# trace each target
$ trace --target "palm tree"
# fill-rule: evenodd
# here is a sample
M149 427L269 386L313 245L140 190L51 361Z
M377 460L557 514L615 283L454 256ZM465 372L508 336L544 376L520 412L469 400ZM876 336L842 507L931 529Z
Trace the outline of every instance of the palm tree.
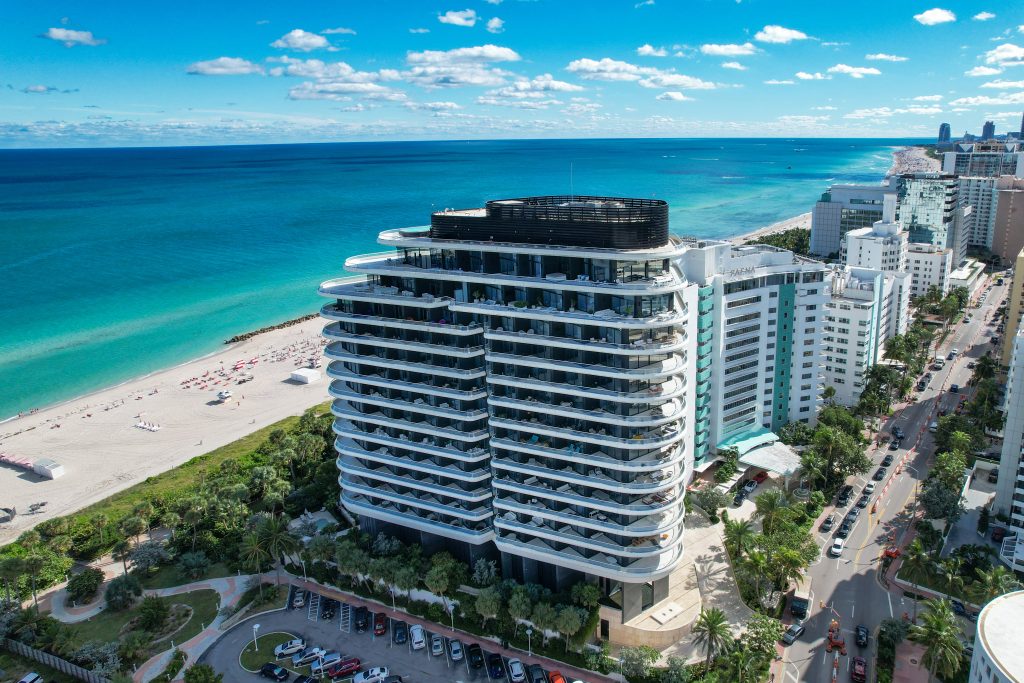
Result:
M705 666L709 667L714 658L727 649L732 640L732 634L725 613L719 608L714 607L709 609L702 609L691 630L694 635L694 643L703 649L705 653Z
M277 579L280 584L280 561L283 557L292 553L297 549L299 542L290 532L288 528L288 518L281 515L265 519L256 531L261 543L277 564Z
M263 544L261 539L256 532L245 535L242 539L239 548L239 559L243 567L249 569L255 574L259 574L267 563L272 557ZM260 596L262 600L262 580L258 578L260 589Z
M768 559L765 553L758 550L752 550L747 554L742 566L744 572L754 580L755 591L760 601L762 598L761 586L763 578L768 575Z
M789 500L787 495L782 491L777 489L773 489L761 493L756 499L755 504L756 508L754 516L761 519L763 532L770 535L773 529L782 513L782 509L789 507Z
M903 574L905 579L915 584L919 584L933 573L934 563L931 557L925 549L920 539L916 538L907 548L902 557L900 570ZM915 591L914 604L914 621L917 617L918 600Z
M928 666L930 677L934 678L938 672L947 680L960 670L963 648L959 627L957 626L951 603L947 600L929 600L925 611L922 616L922 623L911 626L909 638L925 646L925 652L921 662Z
M997 597L1009 592L1020 589L1021 585L1016 579L1015 575L1002 565L994 567L988 571L978 569L976 573L977 577L975 581L971 586L971 594L982 606Z
M982 380L994 378L999 365L992 357L986 355L977 360L970 383L971 385L975 385Z
M23 558L23 565L25 572L29 574L34 605L38 610L38 600L36 592L36 577L40 573L47 563L45 558L37 553L34 552Z
M105 532L106 528L109 523L109 518L104 513L98 513L89 518L89 523L93 531L98 534L101 546L105 544Z
M22 557L8 557L0 560L0 572L5 586L6 600L8 603L12 603L11 590L11 580L17 581L23 569Z
M938 566L938 573L943 585L945 593L952 597L960 597L963 591L964 585L964 581L960 573L963 562L962 558L950 557L942 561Z
M724 531L725 546L729 549L734 561L739 561L747 550L754 535L752 524L747 520L725 520Z

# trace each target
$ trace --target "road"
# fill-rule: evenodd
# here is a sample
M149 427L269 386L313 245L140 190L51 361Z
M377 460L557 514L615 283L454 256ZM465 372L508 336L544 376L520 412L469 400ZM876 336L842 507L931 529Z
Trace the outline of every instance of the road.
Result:
M807 571L811 579L812 605L804 636L786 650L783 660L783 680L818 683L832 681L833 655L826 652L825 639L831 618L838 618L847 643L848 656L839 658L836 680L849 681L848 667L853 656L863 656L869 663L868 680L874 679L872 668L878 624L884 619L912 612L914 602L895 591L891 593L877 581L882 552L892 539L899 543L908 529L917 488L924 479L933 450L933 440L926 427L942 407L952 411L961 396L947 391L952 384L966 386L971 374L966 364L982 355L988 350L989 322L1006 293L1006 283L992 289L981 308L967 308L973 320L958 325L935 353L944 359L952 348L960 349L960 356L938 371L932 370L934 376L926 390L918 393L918 400L895 413L883 427L881 433L887 436L897 425L905 432L904 447L897 451L888 451L884 437L878 449L868 451L874 465L866 474L847 480L855 488L849 507L835 510L837 525L854 504L864 486L871 478L885 454L892 453L896 459L884 481L876 483L876 493L871 497L878 510L864 509L840 558L830 557L827 552L834 535L815 532L823 550L821 559ZM873 632L868 647L863 649L854 644L853 630L857 624L864 624ZM896 465L902 461L904 465L898 474Z

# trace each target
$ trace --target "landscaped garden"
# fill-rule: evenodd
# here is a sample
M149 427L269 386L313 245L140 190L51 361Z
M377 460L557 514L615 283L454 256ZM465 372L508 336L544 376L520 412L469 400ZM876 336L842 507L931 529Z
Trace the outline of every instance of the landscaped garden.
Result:
M283 632L273 632L257 636L255 644L251 639L239 655L239 662L242 668L254 673L258 672L263 664L274 659L273 653L276 646L296 638L294 634ZM297 671L289 666L290 670Z

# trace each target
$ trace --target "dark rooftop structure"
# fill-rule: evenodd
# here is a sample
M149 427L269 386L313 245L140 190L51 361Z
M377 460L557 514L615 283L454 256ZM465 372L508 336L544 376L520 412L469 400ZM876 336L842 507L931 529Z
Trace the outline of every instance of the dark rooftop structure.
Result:
M430 237L436 239L558 245L627 250L658 248L669 243L668 204L664 200L570 195L528 197L488 201L483 209L445 211L434 213L431 219Z

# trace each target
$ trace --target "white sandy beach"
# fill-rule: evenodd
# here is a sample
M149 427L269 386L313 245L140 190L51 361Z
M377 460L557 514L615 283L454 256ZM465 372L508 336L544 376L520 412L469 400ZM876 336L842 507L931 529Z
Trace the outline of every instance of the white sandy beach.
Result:
M19 513L15 521L0 528L0 542L7 542L43 520L72 512L288 416L301 414L304 410L328 399L326 375L317 383L305 385L289 381L291 370L308 365L310 357L321 358L323 319L316 318L286 328L269 331L192 362L137 379L0 424L0 453L33 459L49 458L64 466L65 476L51 481L9 465L0 465L0 507L15 507ZM217 393L227 387L235 395L226 403L217 402ZM39 513L27 515L30 504L47 501ZM156 432L136 426L139 422L160 426ZM240 385L236 381L248 373L253 379ZM236 371L237 362L258 359L255 364L245 363Z
M793 229L810 229L812 213L808 212L791 218L784 220L745 234L731 238L730 241L738 245L754 239L768 235Z

